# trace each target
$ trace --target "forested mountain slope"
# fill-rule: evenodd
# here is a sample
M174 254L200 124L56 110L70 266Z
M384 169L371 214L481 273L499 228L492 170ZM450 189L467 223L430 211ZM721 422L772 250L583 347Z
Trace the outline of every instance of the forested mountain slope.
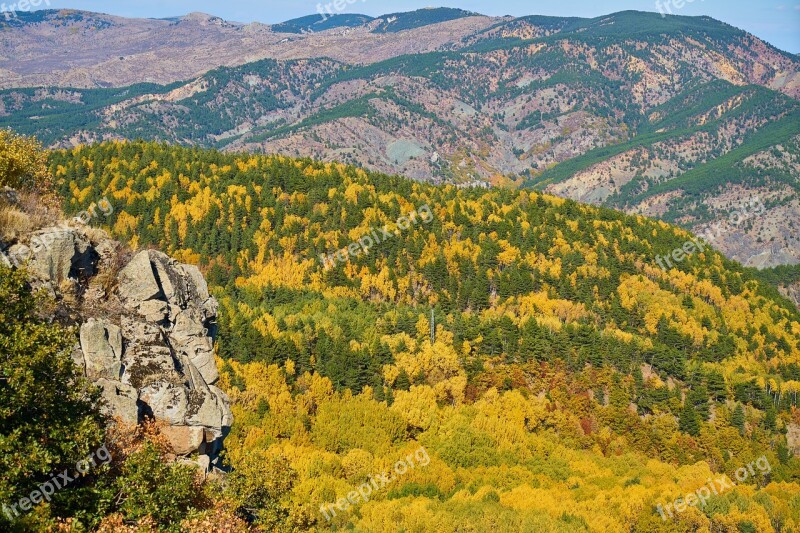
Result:
M226 442L231 458L274 481L254 515L264 527L358 527L382 532L387 526L426 529L468 523L478 530L493 527L558 531L676 531L699 527L780 532L800 527L798 474L796 393L800 386L800 315L795 307L736 263L709 249L696 250L670 270L660 269L658 258L684 248L691 235L667 224L529 191L434 186L341 165L275 156L239 155L145 143L112 143L52 153L49 166L71 212L83 209L91 198L107 196L116 208L107 226L134 247L158 246L183 262L200 264L220 302L220 354L224 361L222 385L230 394L237 423ZM770 466L711 498L708 505L662 519L656 508L703 485L715 472L729 475L762 457ZM327 520L320 509L421 448L429 458L362 503Z
M535 187L557 195L658 217L698 232L732 215L741 205L759 199L766 211L743 225L727 228L714 244L731 258L758 267L800 262L800 245L795 221L800 217L798 145L800 118L797 57L778 50L740 30L706 17L666 17L640 12L624 12L594 19L534 17L495 21L421 55L400 51L379 62L320 58L284 60L268 59L237 67L217 69L191 81L165 86L141 84L119 89L24 88L0 91L0 124L38 135L48 144L63 146L114 138L164 140L181 144L336 160L427 181L463 183L486 181L513 187ZM408 17L410 29L382 34L405 40L427 27L427 44L437 39L439 26L478 19L468 17L417 28L416 23L439 12L422 10ZM322 35L303 35L307 46ZM355 42L362 37L344 35Z

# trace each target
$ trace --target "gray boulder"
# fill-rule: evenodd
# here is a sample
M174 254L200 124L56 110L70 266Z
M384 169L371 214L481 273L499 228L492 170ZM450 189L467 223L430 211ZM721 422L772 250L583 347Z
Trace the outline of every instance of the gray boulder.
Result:
M21 244L12 245L8 250L8 258L14 267L19 267L31 260L33 258L33 254L31 250L27 245Z
M208 335L208 329L204 327L205 319L205 313L196 307L190 307L174 313L175 321L169 335L171 343L177 351L186 356L191 363L200 371L205 382L211 384L219 380L219 374L214 357L213 338Z
M101 378L94 383L102 388L102 397L104 401L104 408L107 415L120 418L125 424L133 425L138 423L139 416L138 393L136 389L129 385L124 384L118 381Z
M118 277L119 285L119 293L124 303L136 307L142 302L155 298L161 293L161 289L155 277L149 258L149 252L144 251L137 254L126 267L121 270Z
M191 391L185 387L176 385L165 380L151 383L139 390L139 397L154 418L166 422L171 425L185 425L189 408L189 398Z
M159 300L149 300L141 303L138 307L138 312L147 322L158 323L166 319L168 315L168 305L166 302Z
M167 382L179 386L183 386L185 379L174 358L170 347L162 344L155 344L151 345L134 345L127 349L123 358L123 370L122 381L133 386L139 390L143 390L151 384L159 382Z
M201 426L207 429L210 433L214 435L214 439L221 437L223 432L223 422L227 416L225 412L227 407L220 402L218 397L215 395L207 387L204 389L195 389L190 392L188 407L186 415L186 421L189 425L196 426Z
M203 276L198 267L193 265L179 265L179 269L183 272L184 276L190 281L190 287L194 289L194 294L193 296L201 301L207 300L210 296L205 278Z
M163 293L170 305L170 309L174 308L185 308L190 299L190 295L187 280L176 262L164 254L159 252L151 251L149 255L150 262L154 269L160 283Z
M80 343L84 358L86 375L93 380L104 378L117 381L121 376L121 370L123 350L123 339L120 327L105 322L89 319L89 321L81 326L80 333Z
M81 328L81 349L86 374L102 386L110 413L129 421L138 418L140 413L166 423L164 432L177 455L188 455L196 452L213 456L218 453L233 421L229 398L214 385L220 379L214 356L214 339L210 331L216 318L218 303L209 294L207 284L197 267L179 264L160 252L144 251L136 254L118 275L118 294L122 309L119 328L104 321L89 320Z
M96 256L88 240L74 229L66 226L48 228L35 232L30 239L30 269L43 280L52 282L57 284L71 276L76 277L86 277L94 275L94 264Z
M223 406L223 415L222 422L223 434L226 435L234 421L232 413L230 409L231 401L227 394L216 386L210 385L209 390L217 397L219 405Z
M220 375L216 365L214 354L213 341L211 337L201 336L191 338L180 344L179 351L186 356L195 368L197 368L206 383L213 384L219 380Z
M73 232L57 229L47 229L35 233L31 239L30 244L32 255L30 267L41 278L48 281L59 282L68 278L72 265L72 259L75 254L75 236Z

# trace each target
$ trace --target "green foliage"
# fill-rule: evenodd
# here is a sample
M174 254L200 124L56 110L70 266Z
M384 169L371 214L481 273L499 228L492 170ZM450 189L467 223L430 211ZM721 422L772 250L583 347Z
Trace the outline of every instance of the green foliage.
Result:
M764 269L752 269L752 274L758 279L766 283L777 286L787 286L800 281L800 264L796 265L781 265L776 267Z
M137 521L147 517L152 518L157 525L167 530L180 531L178 524L192 511L204 507L202 501L203 496L199 482L194 478L197 474L195 467L178 463L167 463L154 443L148 441L139 449L128 456L114 482L117 498L121 503L119 510L127 520Z
M239 513L249 521L269 531L277 531L286 523L289 513L287 499L296 481L297 476L284 457L268 457L256 451L237 463L233 471L226 479L226 495L231 498Z
M372 402L360 397L338 401L328 402L322 405L318 411L312 431L312 437L316 445L336 453L345 453L349 450L359 448L374 453L385 450L405 437L405 424L400 417L383 405Z
M395 499L404 498L410 496L420 496L431 499L440 498L442 495L438 487L433 483L420 484L420 483L413 482L411 483L407 483L398 488L394 488L389 491L387 495L387 499ZM494 495L495 501L500 501L496 493L489 493Z
M450 431L451 437L444 440L437 449L437 453L445 463L452 467L470 468L495 466L506 462L499 452L494 442L489 436L466 425L462 425L456 421Z
M36 315L40 306L27 283L25 271L12 271L0 265L0 472L0 502L13 503L29 495L39 485L65 469L74 470L77 462L84 459L100 447L103 437L102 419L96 407L99 395L80 375L70 356L74 335L60 326L47 323ZM80 493L65 491L59 494L53 505L63 510L79 502ZM0 515L0 529L7 518Z
M730 422L733 427L739 430L740 434L744 434L745 430L745 424L746 420L744 410L741 403L737 403L735 408L731 415Z
M680 430L693 436L698 436L700 429L700 425L698 416L694 406L687 402L684 406L680 413L679 420L679 426Z

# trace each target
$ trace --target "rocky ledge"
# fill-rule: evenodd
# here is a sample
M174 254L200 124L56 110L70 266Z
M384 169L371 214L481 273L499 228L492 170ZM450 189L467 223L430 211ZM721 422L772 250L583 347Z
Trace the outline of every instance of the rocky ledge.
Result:
M80 327L73 358L89 379L102 389L105 408L109 414L131 424L140 423L147 416L163 422L163 431L178 456L191 456L202 468L209 469L214 464L233 420L228 396L216 386L219 376L214 356L215 326L218 304L209 293L206 281L197 267L178 263L163 253L149 250L132 255L102 232L72 221L37 231L18 239L0 253L0 261L11 267L27 266L33 286L46 289L59 301L68 302L70 321Z

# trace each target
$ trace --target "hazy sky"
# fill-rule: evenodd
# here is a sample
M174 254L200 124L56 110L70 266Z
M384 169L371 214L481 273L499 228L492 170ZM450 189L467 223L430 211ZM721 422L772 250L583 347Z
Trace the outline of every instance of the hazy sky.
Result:
M236 21L274 23L317 12L318 0L115 0L45 0L53 8L75 8L127 16L160 18L185 14L194 11L201 11ZM440 6L457 7L490 15L513 15L518 16L534 14L593 17L623 10L659 11L655 0L618 0L610 1L586 0L565 0L542 2L521 0L341 0L346 6L342 12L359 13L375 16L395 12L412 10L433 5ZM668 2L673 13L683 15L707 15L746 30L785 50L800 54L800 0L657 0L663 3ZM332 4L333 0L322 0L322 4ZM684 4L680 9L676 4Z

